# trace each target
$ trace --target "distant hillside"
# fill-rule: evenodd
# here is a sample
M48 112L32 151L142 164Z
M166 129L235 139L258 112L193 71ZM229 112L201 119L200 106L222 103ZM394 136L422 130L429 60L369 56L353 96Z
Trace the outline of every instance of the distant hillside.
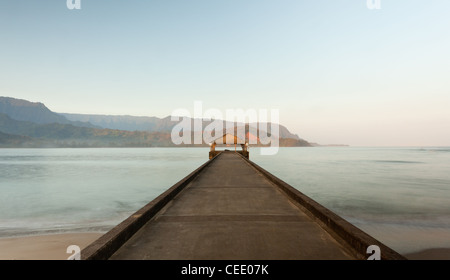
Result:
M65 117L69 120L74 121L88 122L99 127L103 128L124 130L133 131L148 131L171 132L173 128L178 122L172 121L170 116L164 118L150 117L123 116L105 115L74 114L73 114L61 113L59 114ZM297 136L299 135L292 134L284 125L279 125L279 134L280 138L290 138L305 141ZM203 130L212 122L203 120ZM268 132L270 133L270 123L262 123L263 127L267 127ZM195 132L194 119L191 119L191 128ZM223 127L225 128L228 122L223 121ZM237 126L243 126L244 124L238 122Z
M28 140L26 146L47 147L165 147L174 146L171 141L170 137L170 133L148 132L134 131L136 132L108 129L102 129L86 127L80 127L69 124L60 124L56 123L48 124L39 124L28 122L14 120L4 114L0 114L0 131L5 135L5 139L12 135L16 136L21 134L24 140ZM22 144L26 142L21 143L17 142L17 144Z
M300 139L284 138L280 138L280 141L279 146L282 147L311 147L312 145L308 142L306 140Z
M25 100L8 97L0 97L0 113L6 114L13 119L21 121L27 121L39 124L48 124L52 123L69 124L86 127L96 127L90 123L75 121L70 121L63 116L55 113L49 110L44 104L36 102L32 102Z
M156 132L130 131L81 127L74 126L69 124L59 124L55 123L49 124L38 124L30 122L20 121L15 120L4 114L0 114L0 128L1 136L0 147L104 147L168 147L193 146L191 145L176 145L172 143L170 132ZM311 145L307 142L303 140L281 138L280 141L280 146L284 147L307 146ZM207 146L206 142L199 146Z
M6 97L0 97L0 147L124 147L162 147L199 146L189 144L181 145L174 145L171 139L172 128L180 122L172 122L170 117L163 118L149 117L117 116L86 115L74 114L58 114L51 111L42 103L33 103L28 101ZM311 146L308 142L289 132L287 128L280 125L280 146L288 147L295 146ZM203 128L195 130L194 122L191 118L192 131L182 131L191 135L191 139L195 139L193 135L201 135L206 126L211 123L203 121ZM255 134L245 136L259 141L257 145L261 145L258 137L262 132L257 130ZM209 144L203 142L200 146L206 146ZM227 125L224 121L224 130ZM267 128L270 133L270 124ZM218 131L215 135L222 133ZM261 128L266 129L266 125Z
M53 123L49 124L39 124L27 121L19 121L11 118L5 114L0 114L0 131L9 134L26 136L34 138L53 139L60 139L81 138L81 139L89 137L95 129L94 128L80 127L75 126L68 124Z
M173 146L169 133L147 132L133 132L117 130L91 128L74 126L70 124L60 124L56 123L48 124L39 124L28 122L14 120L4 114L0 114L0 131L7 134L25 136L31 138L28 140L33 140L35 145L47 147L164 147Z
M18 135L7 134L2 132L0 132L0 147L11 147L26 146L30 146L32 145L34 141L32 138L24 136Z
M60 113L60 115L71 121L87 122L102 128L115 129L131 131L171 131L160 126L163 122L162 119L155 117L147 117L125 116L104 115L76 114Z

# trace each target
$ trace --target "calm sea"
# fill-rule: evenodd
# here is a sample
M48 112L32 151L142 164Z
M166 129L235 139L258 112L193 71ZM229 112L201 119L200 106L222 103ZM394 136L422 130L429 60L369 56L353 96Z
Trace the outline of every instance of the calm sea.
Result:
M116 225L202 164L208 160L208 148L146 148L122 149L0 149L0 237L67 232L106 231ZM256 148L250 150L250 158L256 163L386 244L401 253L407 253L427 248L450 247L450 148L367 148L345 147L316 147L312 148L281 148L276 156L261 156Z

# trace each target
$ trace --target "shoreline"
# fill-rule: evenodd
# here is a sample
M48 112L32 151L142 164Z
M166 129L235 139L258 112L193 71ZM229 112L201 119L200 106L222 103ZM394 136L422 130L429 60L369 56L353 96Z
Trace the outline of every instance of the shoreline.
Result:
M406 254L402 254L409 260L450 260L450 248L428 248L430 249L426 249L419 251Z
M64 233L41 235L36 235L17 237L8 237L0 238L0 260L66 260L72 254L67 252L67 247L71 245L75 245L79 246L81 250L104 234L99 232L85 232L81 233Z
M66 260L71 254L66 252L68 246L73 245L79 246L81 250L104 234L104 232L84 232L82 233L64 233L15 237L10 237L0 238L0 260ZM450 260L450 248L428 248L419 251L403 254L408 260Z

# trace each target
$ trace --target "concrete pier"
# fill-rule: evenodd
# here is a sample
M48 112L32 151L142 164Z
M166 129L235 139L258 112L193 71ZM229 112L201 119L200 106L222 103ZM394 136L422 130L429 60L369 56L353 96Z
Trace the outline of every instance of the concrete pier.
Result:
M337 259L342 260L367 258L366 248L371 245L380 246L382 259L404 259L401 255L347 222L327 209L237 153L233 152L222 152L185 178L166 192L86 248L81 253L82 259L176 260L272 260Z

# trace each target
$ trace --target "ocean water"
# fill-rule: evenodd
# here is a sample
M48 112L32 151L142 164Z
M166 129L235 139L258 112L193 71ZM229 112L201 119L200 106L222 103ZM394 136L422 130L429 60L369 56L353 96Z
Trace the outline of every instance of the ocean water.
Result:
M279 153L272 157L261 156L257 153L252 154L252 160L275 175L387 245L401 253L405 254L431 248L450 248L450 147L420 148L370 148L348 147L317 147L311 148L280 149Z
M99 231L106 231L113 227L208 160L208 148L110 148L104 149L0 149L0 237L6 237L48 233ZM275 156L261 156L257 148L249 150L251 160L402 254L428 248L450 247L450 148L374 148L340 147L314 147L310 148L281 148Z
M208 150L192 148L188 149L159 149L150 148L146 149L0 149L0 237L20 235L85 231L106 231L119 223L208 160Z

